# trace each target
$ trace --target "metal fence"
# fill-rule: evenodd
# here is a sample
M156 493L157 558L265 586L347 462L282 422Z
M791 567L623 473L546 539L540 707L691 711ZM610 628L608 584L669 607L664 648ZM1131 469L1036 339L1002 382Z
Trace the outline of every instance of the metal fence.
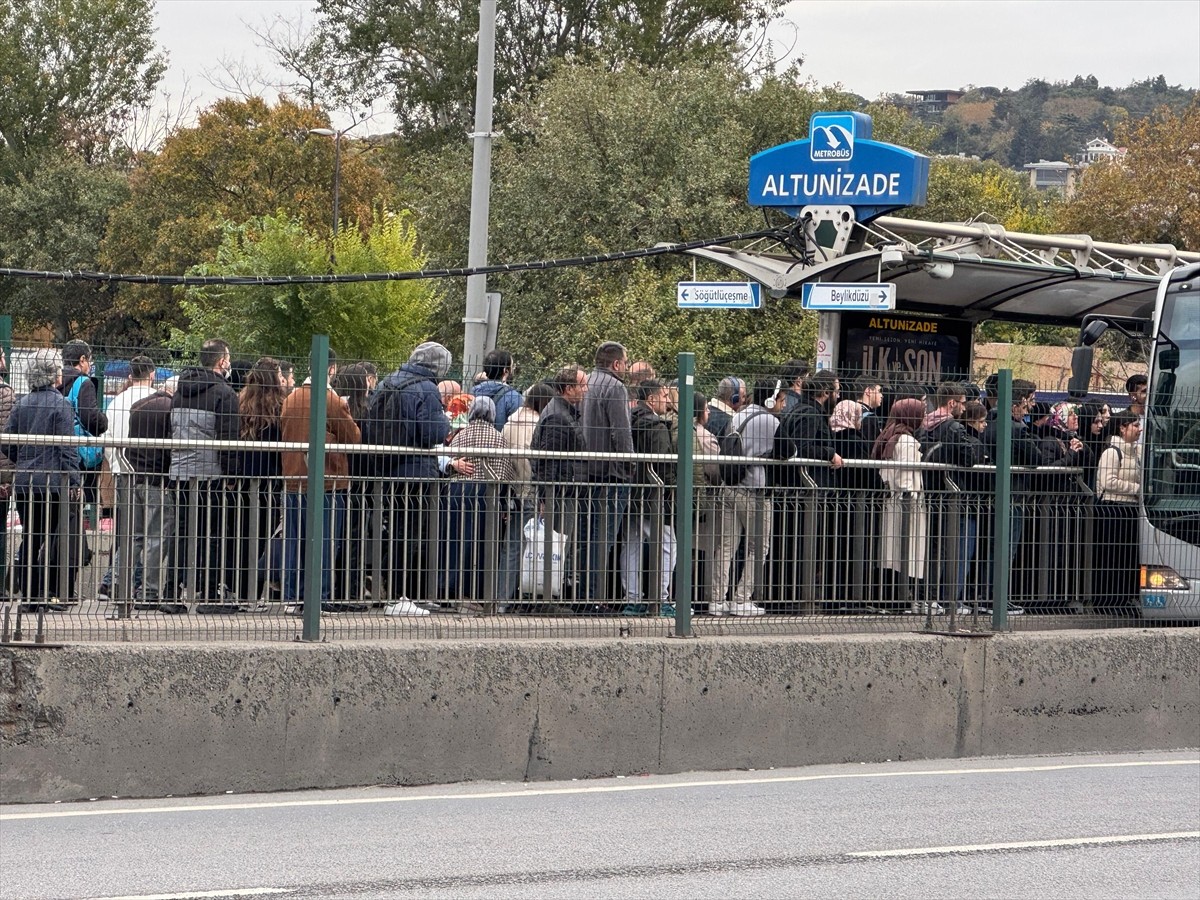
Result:
M769 487L747 488L688 483L685 492L651 477L650 483L502 481L456 477L416 479L359 476L332 482L310 507L304 478L216 478L173 481L166 476L117 475L105 505L93 477L48 472L43 489L17 488L0 519L7 559L0 638L6 641L155 640L251 640L751 634L929 630L983 634L995 627L1072 627L1131 624L1135 589L1118 530L1103 519L1079 468L1018 470L1007 534L997 534L995 469L921 464L925 486L919 493L893 494L878 477L885 464L851 460L835 474L825 462L754 460ZM307 445L171 441L159 446L223 448L245 453L307 450ZM438 456L443 450L342 446L329 452ZM1008 574L1007 608L996 614L991 593L999 570ZM527 459L555 454L490 449L486 455ZM673 457L603 457L635 463L678 461ZM321 516L320 541L314 540L313 514ZM71 438L22 439L71 445ZM713 464L716 458L698 457L687 466Z

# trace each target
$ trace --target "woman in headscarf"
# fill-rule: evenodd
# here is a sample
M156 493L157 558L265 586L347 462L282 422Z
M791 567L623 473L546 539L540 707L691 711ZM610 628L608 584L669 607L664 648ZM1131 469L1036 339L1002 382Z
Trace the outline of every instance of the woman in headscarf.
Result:
M928 512L923 494L920 445L914 434L920 427L926 411L924 401L904 398L892 405L887 424L872 447L871 458L884 463L879 473L888 490L883 505L880 558L885 577L890 573L895 585L894 603L915 614L942 613L942 606L935 601L924 601L922 597L927 550Z
M1105 402L1097 400L1086 401L1077 408L1078 424L1078 436L1090 453L1093 461L1098 464L1100 455L1109 445L1109 428L1111 413L1109 405ZM1085 469L1086 483L1090 489L1095 490L1095 465L1090 465Z
M508 449L508 442L495 427L496 407L490 397L473 397L467 413L467 423L455 436L452 447L455 460L465 458L471 462L470 474L460 474L455 467L449 487L449 501L442 538L444 564L439 575L439 599L451 603L464 599L495 599L503 518L508 509L509 486L515 478L511 458L470 452L476 450Z
M1049 419L1039 446L1042 465L1051 466L1086 467L1095 464L1095 456L1083 441L1079 433L1079 405L1070 401L1062 401L1052 407Z

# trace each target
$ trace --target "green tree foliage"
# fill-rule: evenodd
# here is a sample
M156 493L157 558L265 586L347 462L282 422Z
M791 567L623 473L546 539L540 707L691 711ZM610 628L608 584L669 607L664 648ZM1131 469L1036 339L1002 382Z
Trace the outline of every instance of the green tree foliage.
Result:
M0 186L0 258L5 266L45 271L95 270L101 241L111 208L126 199L127 191L124 175L107 167L88 166L76 156L65 154L42 157L32 170ZM89 282L0 279L0 308L12 313L18 328L52 327L56 340L64 341L76 334L87 334L107 316L112 300L107 291Z
M241 352L262 352L298 358L307 355L312 334L326 334L342 358L380 359L395 357L398 348L410 348L426 337L434 295L429 282L412 280L341 284L306 284L275 286L241 286L221 285L186 288L179 303L188 321L187 327L173 331L171 342L176 348L194 350L207 337L220 336ZM282 212L273 216L257 217L239 225L227 224L214 262L193 267L191 274L231 276L328 274L331 270L330 245L325 235L304 225L303 220ZM409 213L380 209L365 230L352 223L333 240L333 273L413 271L425 266Z
M301 219L307 228L328 234L331 224L334 140L309 133L312 128L328 128L328 119L321 110L297 104L283 97L273 106L259 97L245 100L222 99L201 113L197 125L175 131L158 152L144 157L130 175L130 199L113 211L112 224L104 246L106 267L116 271L135 271L153 274L178 274L196 264L213 259L226 222L241 222L278 212ZM388 188L368 153L370 147L342 138L339 197L342 215L370 224L373 203L388 196ZM139 321L167 326L180 324L170 289L133 287L124 289L118 298L121 311Z
M3 0L0 9L0 179L9 180L36 167L41 156L66 148L92 163L105 159L133 110L147 104L167 65L164 55L154 52L153 0Z
M759 150L805 136L811 111L842 108L847 96L836 90L822 91L778 77L754 87L735 67L693 64L669 72L625 67L612 72L599 65L563 67L532 100L512 112L513 128L523 131L520 140L500 140L494 156L489 259L499 262L573 257L762 229L763 214L746 203L748 158ZM678 311L674 283L692 278L692 258L671 256L646 261L489 277L489 289L504 295L499 342L531 364L550 366L568 359L589 361L598 339L622 340L633 353L666 365L683 343L699 354L699 364L732 357L768 361L811 352L816 322L799 310L799 301L767 301L759 311ZM467 240L470 160L465 150L455 148L409 161L403 192L420 216L422 238L436 265L463 265ZM453 283L438 318L439 335L451 346L461 340L463 284ZM876 128L876 137L885 141L908 124L901 113ZM729 280L729 269L699 264L700 280Z
M1091 138L1113 139L1120 124L1145 118L1162 105L1180 114L1196 97L1196 91L1168 85L1162 75L1120 88L1102 87L1094 76L1090 75L1052 84L1036 78L1017 90L986 87L973 89L937 118L943 130L934 145L937 153L974 155L1014 169L1041 159L1056 161L1076 157Z
M1200 250L1200 206L1197 196L1200 191L1200 101L1178 114L1164 107L1148 119L1118 128L1117 142L1128 149L1123 159L1091 165L1083 174L1074 197L1061 209L1059 230L1090 234L1094 239L1115 242L1169 243L1181 249Z
M996 163L954 158L938 158L931 161L929 185L926 205L907 209L898 214L903 217L942 222L961 222L977 220L1000 224L1008 230L1042 234L1051 230L1054 220L1053 210L1056 199L1032 188L1026 175L1003 167Z
M398 131L407 142L435 146L472 130L479 4L473 0L396 0L385 5L371 0L320 0L318 8L321 55L332 61L334 91L343 105L386 94L398 119ZM597 4L588 0L501 0L497 3L495 93L498 104L497 127L506 125L503 103L515 100L528 86L547 78L557 61L597 61L611 69L630 64L671 69L690 60L723 61L739 49L742 36L772 19L784 0L622 0Z

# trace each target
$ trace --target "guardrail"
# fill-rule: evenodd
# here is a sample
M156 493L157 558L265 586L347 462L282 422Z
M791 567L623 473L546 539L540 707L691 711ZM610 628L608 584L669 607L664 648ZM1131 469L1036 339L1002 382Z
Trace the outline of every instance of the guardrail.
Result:
M893 496L876 479L886 464L849 459L830 488L826 462L745 460L789 476L795 487L739 488L686 484L546 483L354 477L317 497L324 527L318 553L307 547L309 513L304 479L230 477L179 481L133 475L115 476L112 515L102 519L89 489L73 490L71 476L54 472L45 491L16 490L9 515L7 591L0 636L5 641L132 640L290 640L305 636L305 602L316 625L316 638L764 633L923 630L984 634L995 627L992 588L1001 569L1011 582L1013 622L1025 627L1125 623L1114 607L1092 499L1078 468L1016 470L1028 483L1013 495L1010 550L998 548L992 466L961 470L926 462L918 468L946 476L943 485L908 496ZM205 447L244 452L308 451L308 443L91 440L107 446ZM327 452L445 456L449 450L330 445ZM488 449L487 456L573 458L566 454ZM679 457L634 455L604 459L679 464ZM77 445L80 439L36 437L30 443ZM695 457L694 465L716 463L717 457Z

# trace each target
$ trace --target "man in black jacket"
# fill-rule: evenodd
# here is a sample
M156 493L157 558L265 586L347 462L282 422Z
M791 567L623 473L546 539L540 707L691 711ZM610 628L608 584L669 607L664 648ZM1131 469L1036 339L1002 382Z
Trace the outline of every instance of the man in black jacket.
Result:
M537 486L537 497L549 530L570 536L576 532L578 508L577 458L584 452L584 440L580 420L580 408L588 389L587 373L581 366L568 365L557 372L548 382L555 394L543 411L534 430L530 450L573 454L573 458L535 458L531 460L532 479ZM576 553L586 553L586 548L568 547L567 572L577 571L571 563Z
M955 546L958 541L964 510L959 493L952 490L944 471L928 470L923 472L923 489L929 514L927 535L930 550L928 560L929 582L934 590L941 588L940 597L943 604L954 602L957 596ZM966 389L961 383L945 382L937 390L934 410L926 414L915 436L919 440L923 462L942 463L964 469L977 465L983 451L979 441L969 435L959 419L966 405ZM951 473L951 477L957 485L961 480L957 474Z
M1039 447L1024 420L1033 408L1036 401L1036 384L1024 379L1014 379L1012 383L1012 403L1009 413L1012 421L1011 450L1011 465L1015 467L1037 467L1041 461ZM1010 558L1007 562L1011 566L1019 551L1024 530L1026 495L1029 489L1029 475L1016 474L1011 477L1011 507ZM988 423L983 433L982 442L986 455L994 461L998 459L997 447L999 418L992 418ZM1013 614L1019 609L1010 605L1009 612ZM991 562L997 562L993 546ZM994 583L989 569L988 585ZM1010 577L1010 585L1016 585L1016 579Z
M92 375L93 361L91 347L86 341L76 339L68 342L64 347L62 353L63 367L60 392L65 398L71 391L76 378L83 378L78 395L78 408L80 423L92 436L101 436L108 428L107 418L102 410L96 382Z
M650 566L649 609L653 614L672 616L676 613L669 601L670 583L676 561L677 551L673 520L673 490L676 480L676 466L673 462L639 462L635 477L639 486L631 495L631 511L621 555L622 580L626 596L625 615L644 615L648 605L642 602L642 554L644 542L650 538L652 559L659 548L661 564ZM669 402L668 386L655 379L649 379L637 384L637 405L631 410L631 428L635 452L643 454L674 454L669 422L663 417Z
M174 493L167 488L167 476L170 470L171 449L161 446L137 446L124 451L125 461L133 475L134 502L132 508L130 565L136 569L140 558L143 570L140 600L135 602L135 609L156 609L163 600L175 597L175 585L168 580L164 586L164 569L169 570L172 564L171 547L175 531ZM171 405L178 378L173 376L155 393L135 403L130 409L128 433L129 438L169 440L171 435ZM166 604L162 611L171 612L187 611L176 604Z
M840 396L840 382L833 370L821 370L805 378L798 401L783 414L776 438L778 458L825 460L830 465L801 467L792 462L767 468L772 487L785 488L773 502L774 524L770 560L770 593L775 602L784 604L781 610L786 611L801 598L804 579L801 561L804 554L812 554L818 564L817 581L828 582L830 573L822 573L821 565L833 558L830 552L833 535L823 524L835 521L832 515L817 515L817 533L805 534L802 529L805 492L809 491L803 472L816 484L818 513L831 511L836 476L834 470L842 468L843 460L837 452L829 422L830 413Z

